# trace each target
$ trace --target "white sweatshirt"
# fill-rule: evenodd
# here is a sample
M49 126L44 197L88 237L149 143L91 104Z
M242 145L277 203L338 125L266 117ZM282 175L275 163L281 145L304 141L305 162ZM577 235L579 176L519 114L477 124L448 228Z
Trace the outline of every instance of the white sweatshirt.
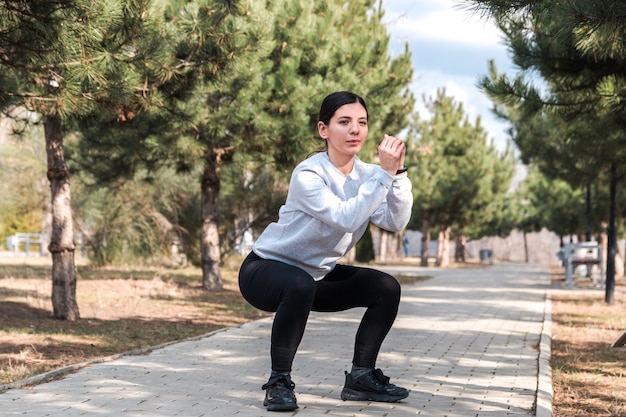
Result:
M262 258L276 260L299 267L307 272L316 280L320 280L334 268L337 261L351 249L363 235L370 222L383 229L390 231L400 231L405 228L410 218L413 201L411 181L405 176L394 177L377 165L365 163L356 158L352 172L346 177L331 163L327 153L317 153L299 164L293 171L285 204L280 208L278 221L269 225L254 244L253 251Z

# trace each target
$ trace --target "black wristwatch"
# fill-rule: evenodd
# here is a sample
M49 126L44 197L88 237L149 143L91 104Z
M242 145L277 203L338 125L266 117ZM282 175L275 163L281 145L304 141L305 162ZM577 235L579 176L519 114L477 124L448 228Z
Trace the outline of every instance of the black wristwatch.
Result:
M399 175L408 171L408 169L405 163L404 166L400 169L396 171L396 175Z

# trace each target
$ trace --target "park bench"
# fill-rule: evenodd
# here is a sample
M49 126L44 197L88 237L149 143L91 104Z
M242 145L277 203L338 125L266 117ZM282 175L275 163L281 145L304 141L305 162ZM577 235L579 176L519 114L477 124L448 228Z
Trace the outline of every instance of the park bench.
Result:
M602 250L602 246L596 242L582 242L580 243L571 243L566 245L559 251L558 255L565 268L565 282L571 289L573 286L573 276L577 267L582 266L587 266L587 273L590 273L590 269L595 270L592 277L594 286L597 286L597 279L599 274L601 284L601 288L604 288L604 274Z

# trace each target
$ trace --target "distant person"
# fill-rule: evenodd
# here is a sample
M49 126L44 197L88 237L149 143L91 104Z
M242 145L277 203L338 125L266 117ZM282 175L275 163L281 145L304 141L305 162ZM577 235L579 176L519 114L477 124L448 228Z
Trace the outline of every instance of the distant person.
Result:
M405 257L407 257L409 254L409 240L407 236L405 235L403 238L403 248Z
M378 147L379 165L364 163L357 156L368 136L368 114L365 101L354 93L342 91L331 94L324 99L319 114L318 133L326 143L326 151L313 155L298 165L293 171L285 204L280 208L278 221L269 225L254 244L252 251L243 262L239 274L239 283L242 294L256 308L275 313L271 336L271 375L262 389L266 390L264 404L269 411L290 411L298 408L291 376L292 364L303 335L310 311L336 312L358 307L367 307L356 333L351 371L345 375L345 384L341 394L342 400L396 402L410 395L407 389L392 384L375 365L381 345L395 321L400 298L400 285L394 277L375 269L336 264L357 242L367 229L370 222L388 231L402 231L408 223L413 202L411 183L406 174L404 142L386 134Z

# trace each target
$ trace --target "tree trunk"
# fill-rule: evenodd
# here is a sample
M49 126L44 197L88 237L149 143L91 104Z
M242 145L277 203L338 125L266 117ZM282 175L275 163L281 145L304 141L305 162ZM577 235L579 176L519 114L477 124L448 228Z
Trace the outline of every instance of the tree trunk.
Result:
M439 234L437 237L437 266L441 268L446 268L450 266L450 226L443 224L439 227Z
M444 230L442 226L440 226L440 229L438 233L437 240L437 247L436 260L435 265L439 267L443 266L442 265L443 252L444 252L443 248L444 244Z
M425 215L422 225L422 229L421 244L420 252L421 260L420 265L426 267L428 266L429 250L429 243L431 238L430 233L430 219L429 215Z
M63 141L60 115L49 115L44 117L44 124L48 170L47 174L50 184L51 194L52 228L50 242L48 249L52 257L52 294L53 314L55 318L74 321L79 319L79 311L76 299L76 275L74 259L74 252L75 248L69 177L69 171L64 159Z
M592 229L591 212L591 183L588 181L586 185L586 219L585 236L585 240L588 242L592 240L592 234L591 227Z
M522 231L523 235L523 241L525 257L525 262L528 263L529 263L529 250L528 245L527 232L524 230Z
M202 284L204 288L210 291L220 291L223 287L221 279L219 266L220 260L219 235L218 222L218 202L220 187L220 163L221 153L215 150L207 151L205 158L205 167L202 180L201 199L201 215L202 219L201 236L201 256Z
M402 253L402 237L401 232L394 232L391 234L390 247L390 252L389 250L391 260L395 263L398 259L398 254Z
M615 265L616 245L617 241L616 237L616 212L617 184L618 180L615 163L611 164L610 188L609 224L607 234L607 247L606 281L605 296L605 302L608 304L614 304L615 277Z
M450 263L450 233L451 229L450 226L444 224L441 225L438 237L437 260L437 266L443 268L449 267Z
M388 262L388 242L389 232L383 229L379 229L379 262Z
M463 235L459 233L457 233L455 239L455 262L460 263L465 263L465 247L467 240L467 238Z
M385 260L387 262L393 262L397 261L398 257L398 252L401 246L399 237L401 233L397 232L393 232L385 231L383 232L387 235L386 240L386 246L387 248L385 252L386 257Z
M42 217L41 232L40 256L49 256L48 246L44 243L51 241L52 233L52 224L53 220L52 211L52 204L51 199L44 199L42 210L43 214ZM50 183L49 180L42 178L41 182L45 182L48 187ZM46 187L42 186L41 188L42 190Z

